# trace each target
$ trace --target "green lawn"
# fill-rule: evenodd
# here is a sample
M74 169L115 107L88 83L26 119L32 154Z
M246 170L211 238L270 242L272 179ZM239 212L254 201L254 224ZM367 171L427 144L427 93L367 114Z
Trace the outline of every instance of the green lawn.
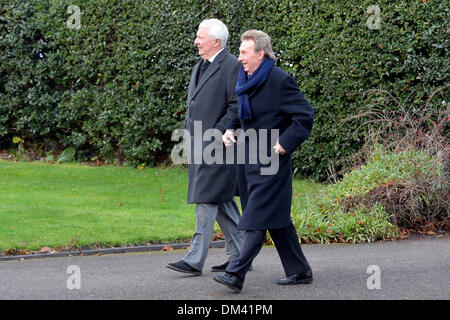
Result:
M126 167L93 167L77 164L51 164L40 162L13 162L0 160L0 251L12 249L37 250L44 246L67 249L72 246L119 245L144 244L150 242L170 242L190 239L195 229L194 205L186 205L187 181L187 170L183 168L152 168L140 170ZM305 180L295 179L294 184L294 192L300 195L317 192L322 186Z

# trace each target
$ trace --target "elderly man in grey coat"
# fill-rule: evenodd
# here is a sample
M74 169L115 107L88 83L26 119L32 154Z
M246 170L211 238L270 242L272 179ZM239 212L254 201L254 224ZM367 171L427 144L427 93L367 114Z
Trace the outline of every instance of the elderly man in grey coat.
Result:
M194 275L201 275L213 233L214 224L216 219L224 234L227 247L227 253L233 257L239 256L243 241L242 231L237 230L240 217L239 210L233 198L235 192L236 178L236 164L217 163L207 164L203 158L203 152L210 142L204 141L200 136L201 150L195 146L190 148L190 158L188 168L188 203L196 203L196 229L192 239L189 251L183 259L174 263L170 263L166 266L173 270ZM227 27L220 20L214 19L203 20L199 26L194 44L198 49L198 54L202 58L194 67L191 76L188 92L185 128L190 134L189 145L195 145L195 134L203 134L206 130L215 129L222 134L228 123L237 114L237 97L234 89L240 69L240 64L234 56L230 54L226 47L228 35ZM223 272L228 264L228 261L221 265L212 267L212 271ZM200 158L200 162L194 160Z

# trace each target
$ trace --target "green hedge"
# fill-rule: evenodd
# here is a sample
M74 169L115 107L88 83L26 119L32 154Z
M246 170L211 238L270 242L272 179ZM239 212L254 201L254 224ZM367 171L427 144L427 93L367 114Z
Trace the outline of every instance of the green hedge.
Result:
M299 173L319 179L325 179L329 165L361 147L364 131L349 140L349 136L359 125L358 119L343 124L341 120L361 112L369 101L363 92L375 88L385 89L402 101L423 105L431 93L447 84L449 79L448 48L449 1L358 1L350 3L343 1L244 1L142 0L138 1L116 0L22 0L0 1L0 148L10 148L13 136L18 136L46 152L56 148L75 147L78 160L88 160L95 156L114 162L135 165L140 163L155 164L167 159L173 144L170 140L171 132L181 126L185 112L185 102L190 72L198 58L193 43L197 26L204 18L217 17L226 23L230 31L229 49L237 55L240 34L250 28L263 29L271 35L278 58L277 64L294 75L306 97L312 102L317 114L312 136L295 155L294 160ZM367 28L367 7L375 4L381 8L381 29L375 30ZM69 29L66 23L70 15L66 10L72 4L81 8L81 29Z

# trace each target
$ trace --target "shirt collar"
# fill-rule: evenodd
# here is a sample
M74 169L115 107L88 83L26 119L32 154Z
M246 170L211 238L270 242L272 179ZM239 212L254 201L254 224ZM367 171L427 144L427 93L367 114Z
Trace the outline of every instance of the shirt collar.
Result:
M216 57L220 52L224 50L224 48L223 48L220 50L214 55L207 60L210 61L212 63Z

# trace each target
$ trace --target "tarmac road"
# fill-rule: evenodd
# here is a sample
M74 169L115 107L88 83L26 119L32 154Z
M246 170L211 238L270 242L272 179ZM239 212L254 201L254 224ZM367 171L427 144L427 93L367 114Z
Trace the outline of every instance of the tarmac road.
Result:
M367 244L302 245L303 250L313 269L314 283L308 285L280 286L276 284L276 280L285 276L275 248L265 246L254 261L254 270L248 273L242 293L237 294L212 280L213 273L209 271L210 267L225 262L225 249L210 249L206 264L202 276L198 277L182 274L166 268L167 263L177 261L187 254L185 250L70 257L4 261L0 261L0 299L83 299L92 300L113 299L192 300L274 300L278 299L297 300L325 299L364 300L380 299L399 300L407 299L434 300L448 300L450 296L450 239L447 234L444 238L412 239L390 242L379 242Z

